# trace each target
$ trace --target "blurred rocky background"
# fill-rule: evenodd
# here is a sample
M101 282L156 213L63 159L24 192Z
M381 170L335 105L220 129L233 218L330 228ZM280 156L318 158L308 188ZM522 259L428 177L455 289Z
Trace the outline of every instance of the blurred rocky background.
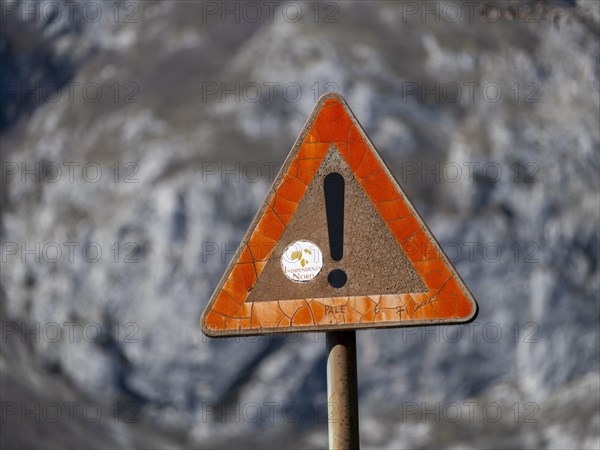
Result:
M472 290L481 307L476 323L453 327L358 332L361 439L364 448L596 448L600 447L599 308L600 1L470 2L346 2L54 1L6 1L1 4L0 46L2 191L1 240L1 448L324 448L327 444L324 336L315 334L209 341L198 328L200 314L318 97L329 90L341 92Z

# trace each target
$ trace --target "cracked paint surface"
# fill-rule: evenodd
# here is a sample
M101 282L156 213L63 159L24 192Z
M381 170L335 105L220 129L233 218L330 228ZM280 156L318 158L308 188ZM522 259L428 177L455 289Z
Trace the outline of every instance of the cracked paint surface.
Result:
M477 312L476 302L408 199L392 176L341 97L334 93L321 98L288 158L237 252L208 304L201 321L202 331L211 336L229 335L265 334L275 332L316 331L465 322L471 320ZM307 190L332 145L337 149L426 287L424 292L380 295L338 296L318 296L302 299L285 299L262 301L246 301Z
M360 184L335 146L331 145L287 226L275 246L257 282L249 293L246 302L258 302L285 299L296 299L410 293L426 292L426 287ZM301 239L309 239L314 246L319 248L322 254L322 271L309 282L291 282L281 269L281 260L286 247ZM332 172L339 173L345 181L345 188L343 216L343 258L334 261L331 256L324 184L326 176ZM334 288L328 281L329 272L341 268L347 276L347 281L342 287Z

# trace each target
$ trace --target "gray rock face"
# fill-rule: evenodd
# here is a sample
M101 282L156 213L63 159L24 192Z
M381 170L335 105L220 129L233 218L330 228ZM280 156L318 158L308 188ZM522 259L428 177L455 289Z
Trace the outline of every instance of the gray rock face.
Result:
M238 4L240 18L221 14L225 3L127 2L114 6L82 1L73 18L41 15L51 2L6 2L1 26L2 139L2 354L3 447L149 447L322 447L326 441L325 341L321 335L208 340L199 332L198 319L223 270L319 95L334 88L343 95L471 289L481 308L476 322L465 326L359 332L358 337L362 443L378 447L599 447L599 315L600 133L599 62L600 6L594 1L528 3L519 8L474 6L472 11L460 2L414 3L294 3L270 11L263 3L260 21ZM102 405L102 420L76 417L82 428L44 417L34 423L4 405L63 403L71 400ZM114 405L127 407L135 423L114 417ZM44 427L52 439L31 438ZM452 8L456 3L464 16L457 21ZM22 12L38 6L33 18ZM93 7L102 15L93 21Z

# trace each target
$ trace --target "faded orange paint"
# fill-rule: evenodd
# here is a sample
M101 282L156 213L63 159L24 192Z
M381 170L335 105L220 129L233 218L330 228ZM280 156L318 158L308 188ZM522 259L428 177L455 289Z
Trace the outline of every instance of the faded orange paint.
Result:
M321 99L313 112L308 126L290 154L245 239L208 304L201 321L202 330L210 336L229 335L265 334L274 332L325 331L341 329L385 327L467 322L477 313L477 304L412 205L381 159L341 97L331 93ZM322 161L332 144L338 149L392 234L427 287L427 292L392 295L376 295L349 297L330 297L245 303L248 293L256 283L272 253L274 247L286 228Z

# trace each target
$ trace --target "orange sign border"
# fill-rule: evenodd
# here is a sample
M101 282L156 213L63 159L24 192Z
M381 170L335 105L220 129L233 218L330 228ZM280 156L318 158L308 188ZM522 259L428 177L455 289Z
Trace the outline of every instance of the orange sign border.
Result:
M337 94L327 94L320 98L269 191L203 313L200 323L203 333L212 337L238 336L350 329L381 328L460 323L473 321L479 311L477 303L461 278L371 142L342 97ZM274 248L292 217L307 188L332 144L336 146L386 224L429 290L427 293L323 298L269 301L245 303L248 293L256 283ZM339 306L349 307L350 321L339 322L334 312Z

